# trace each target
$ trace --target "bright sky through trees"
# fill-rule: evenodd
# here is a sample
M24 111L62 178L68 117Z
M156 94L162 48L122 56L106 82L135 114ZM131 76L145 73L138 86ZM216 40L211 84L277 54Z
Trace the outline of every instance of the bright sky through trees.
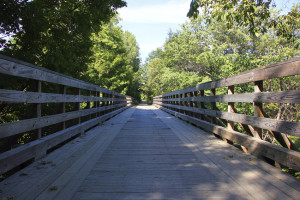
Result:
M140 48L141 57L144 62L149 53L157 48L162 46L166 39L171 28L174 31L179 28L179 24L181 24L188 19L186 15L188 11L191 0L154 0L150 1L138 0L127 0L127 7L119 9L120 16L122 20L120 24L124 30L128 30L135 35ZM300 3L300 0L275 0L278 9L283 9L283 13L287 13L294 3Z

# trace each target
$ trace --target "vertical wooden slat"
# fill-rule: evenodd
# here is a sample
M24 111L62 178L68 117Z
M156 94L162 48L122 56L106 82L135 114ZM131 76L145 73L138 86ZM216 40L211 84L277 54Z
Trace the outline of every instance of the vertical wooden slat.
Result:
M62 103L60 103L60 110L59 112L61 113L65 113L66 111L66 103L64 102ZM66 93L66 87L65 85L61 85L60 88L60 93L65 95ZM62 130L66 129L66 123L65 121L61 123L61 128Z
M205 107L204 102L200 102L200 108L205 109ZM204 96L204 90L200 90L200 96ZM201 121L202 120L204 119L204 115L202 113L200 116Z
M216 108L216 102L211 102L211 110L216 110L217 106ZM216 89L214 88L212 89L211 90L211 96L216 96ZM217 120L213 117L211 117L211 123L216 123Z
M89 100L87 103L86 109L90 109L91 107L91 103ZM91 119L91 115L88 115L87 118L89 121ZM89 89L88 93L88 96L91 96L91 91Z
M197 108L198 106L197 102L195 101L193 101L193 107ZM198 96L198 92L196 91L194 92L193 93L193 97L197 97ZM194 113L194 117L198 118L200 116L196 113Z
M42 116L41 109L41 103L37 103L39 104L36 104L36 117L38 118ZM37 83L37 92L41 93L42 91L42 86L41 81L38 80ZM37 130L37 136L39 140L42 136L42 129L40 128L38 129Z
M228 112L233 113L234 113L234 103L232 102L228 102ZM234 130L234 123L232 121L228 121L227 124L229 130ZM228 93L229 95L234 94L234 86L229 86L228 89Z
M172 97L174 100L177 96L178 95L173 95ZM176 101L172 101L172 104L175 105L176 105ZM176 110L175 109L175 111L176 111Z
M257 117L263 117L262 108L262 103L256 102L253 103L254 109L254 116ZM263 90L263 81L256 81L255 84L254 88L254 92L262 92ZM254 127L254 137L261 139L262 139L262 134L263 130L260 128Z
M188 107L189 106L188 103L189 105L188 101L184 101L184 106ZM191 112L185 111L184 110L184 114L189 115L190 113ZM188 97L188 93L184 93L184 97Z
M228 102L228 112L232 113L236 113L235 112L234 102ZM228 120L227 122L227 126L229 130L234 130L234 124L233 122ZM230 95L234 94L234 85L232 86L228 86L228 95ZM247 148L241 145L241 147L244 152L248 152ZM230 144L233 144L233 142L226 139L225 140L226 142Z
M179 105L183 106L183 102L181 100ZM180 113L184 113L184 111L180 109L180 111L179 109ZM184 97L183 96L182 92L180 95L180 98Z
M190 101L189 104L190 107L194 107L194 102L192 101ZM194 93L192 92L190 92L190 97L193 97L194 95ZM194 116L194 112L190 112L190 115L193 116Z
M76 106L76 108L79 112L80 110L80 102L78 102ZM81 91L78 87L77 91L77 95L81 95ZM78 124L82 123L81 122L81 117L79 117L78 120Z
M103 103L103 106L107 106L108 104L107 100L106 102L105 100ZM107 94L105 93L103 93L103 97L106 98L107 98ZM105 110L104 109L103 114L106 114L108 112Z
M99 107L99 101L95 101L94 103L94 107L97 108ZM95 91L95 97L99 97L99 92L97 91ZM95 117L98 117L98 113L95 113Z

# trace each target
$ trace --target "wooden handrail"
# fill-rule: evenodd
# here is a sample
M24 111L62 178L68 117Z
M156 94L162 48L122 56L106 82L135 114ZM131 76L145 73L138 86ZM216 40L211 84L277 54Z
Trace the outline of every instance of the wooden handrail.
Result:
M0 175L32 159L38 159L44 156L52 148L78 135L82 134L89 129L121 112L131 106L132 98L114 91L73 78L44 68L2 55L0 55L0 74L4 74L12 76L35 80L38 88L36 92L20 91L8 89L0 89L0 102L9 104L14 103L23 103L35 105L37 114L33 118L9 122L0 124L0 138L2 142L12 137L18 137L27 132L37 130L38 139L7 151L0 154ZM41 104L50 103L59 104L60 110L57 114L44 115ZM55 124L62 124L61 130L50 135L43 136L42 128ZM55 93L43 93L42 82L56 84L60 90ZM77 103L77 110L66 112L66 103ZM78 123L70 127L66 127L66 121L77 119ZM79 92L75 95L67 94L67 90L71 88ZM80 109L80 103L86 103L85 109ZM81 95L81 90L87 90L87 95ZM83 117L88 117L86 121L82 121ZM92 108L90 101L94 103Z
M286 61L263 67L258 68L225 78L218 80L200 84L183 89L158 96L153 98L153 104L165 111L180 118L196 125L207 131L215 134L230 142L239 144L243 150L248 152L261 158L267 158L286 166L300 171L300 154L288 137L290 135L300 137L300 123L269 118L265 113L263 109L263 103L281 103L300 104L300 90L292 90L268 92L263 92L263 81L271 79L297 75L300 75L300 58L295 58ZM244 103L253 103L254 116L238 113L234 104L239 102ZM253 93L249 93L234 94L234 89L238 88L240 84L246 83L254 83ZM267 130L283 147L261 140L263 130ZM217 109L216 102L228 103L228 111L226 112ZM215 95L215 88L227 88L228 94ZM238 124L247 134L241 133L234 129L234 123ZM211 90L211 95L204 95L204 90ZM204 103L211 103L211 109L206 108Z

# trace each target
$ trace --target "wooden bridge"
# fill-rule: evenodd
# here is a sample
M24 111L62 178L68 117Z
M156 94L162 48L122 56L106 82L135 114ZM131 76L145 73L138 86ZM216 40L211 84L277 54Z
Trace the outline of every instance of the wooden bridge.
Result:
M263 103L279 103L300 104L300 90L294 90L263 92L263 80L289 76L300 76L300 58L242 73L235 76L195 86L160 96L154 98L154 105L144 105L132 106L130 97L20 61L0 56L0 73L23 80L31 79L36 91L20 91L10 88L0 88L0 103L29 104L34 108L35 117L0 124L0 142L4 149L0 156L0 173L8 177L0 183L0 199L137 199L288 199L300 199L300 181L277 168L280 166L300 170L300 152L291 149L296 148L286 135L300 136L300 124L296 122L268 118L263 109ZM236 109L238 102L253 103L254 116L238 113ZM25 134L30 134L37 139L16 147L13 142ZM252 83L254 93L244 93L234 94L234 89L238 90L239 85ZM58 104L57 113L44 116L43 111L43 104ZM277 139L281 146L264 141L263 136L268 134ZM218 103L227 103L228 112L218 110ZM57 88L57 93L43 92L45 87ZM226 88L227 94L218 94L217 88ZM61 130L49 131L51 126L59 127ZM244 133L238 132L237 126L243 128ZM77 110L68 110L71 104Z

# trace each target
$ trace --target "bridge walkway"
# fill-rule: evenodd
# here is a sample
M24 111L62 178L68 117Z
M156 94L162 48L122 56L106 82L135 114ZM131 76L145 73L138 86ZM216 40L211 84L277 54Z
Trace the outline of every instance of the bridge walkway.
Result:
M300 183L296 179L261 161L250 155L244 153L223 141L152 106L142 105L130 108L113 118L107 121L51 153L42 160L37 161L19 172L0 183L1 198L26 199L106 199L188 199L300 199Z

